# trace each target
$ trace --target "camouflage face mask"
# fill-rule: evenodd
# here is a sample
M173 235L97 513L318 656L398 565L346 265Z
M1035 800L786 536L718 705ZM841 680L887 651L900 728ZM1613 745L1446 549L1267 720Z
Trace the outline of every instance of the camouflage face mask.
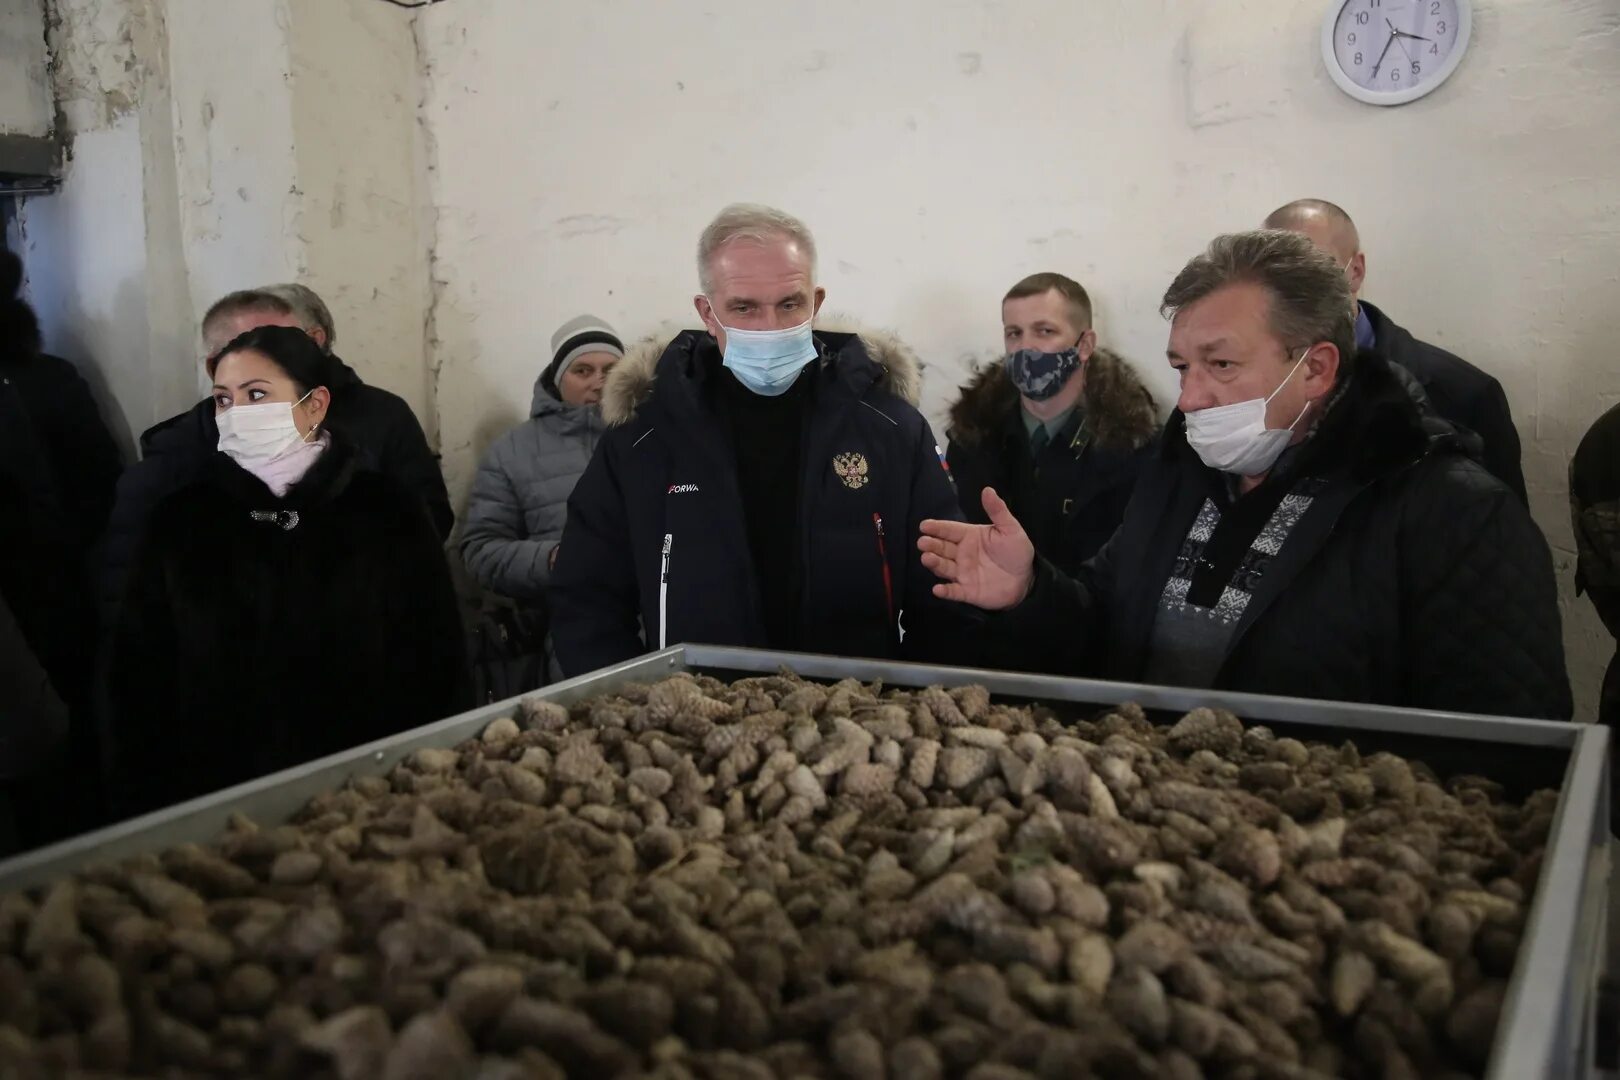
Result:
M1046 400L1059 393L1071 377L1081 366L1078 348L1073 347L1050 353L1033 348L1024 348L1008 354L1004 361L1009 378L1022 396L1037 401Z

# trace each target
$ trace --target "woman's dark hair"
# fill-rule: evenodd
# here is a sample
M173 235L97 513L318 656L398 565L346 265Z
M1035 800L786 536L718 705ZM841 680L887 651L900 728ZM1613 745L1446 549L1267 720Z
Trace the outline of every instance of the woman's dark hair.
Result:
M294 383L301 395L317 387L330 386L334 360L302 329L273 325L254 328L240 334L206 361L207 372L212 379L221 361L233 353L252 350L270 358Z

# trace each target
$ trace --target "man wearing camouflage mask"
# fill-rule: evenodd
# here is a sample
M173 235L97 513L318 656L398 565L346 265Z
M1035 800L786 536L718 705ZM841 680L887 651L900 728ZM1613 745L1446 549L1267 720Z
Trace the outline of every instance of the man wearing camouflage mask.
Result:
M980 494L987 485L1002 493L1043 557L1071 572L1096 552L1119 525L1142 462L1142 450L1160 427L1152 398L1129 364L1109 350L1097 347L1089 297L1081 284L1059 273L1039 273L1023 279L1008 292L1002 303L1004 355L973 377L950 412L948 461L957 481L960 503L969 522L987 523Z

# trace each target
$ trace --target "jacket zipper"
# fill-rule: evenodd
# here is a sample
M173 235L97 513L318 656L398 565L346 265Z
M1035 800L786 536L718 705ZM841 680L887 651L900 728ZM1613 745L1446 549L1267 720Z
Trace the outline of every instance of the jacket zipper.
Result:
M659 595L659 650L667 648L667 596L673 538L673 533L666 533L663 538Z
M880 513L874 512L872 516L875 528L882 572L882 578L887 611L890 627L894 628L896 621L891 569L887 557L884 524Z

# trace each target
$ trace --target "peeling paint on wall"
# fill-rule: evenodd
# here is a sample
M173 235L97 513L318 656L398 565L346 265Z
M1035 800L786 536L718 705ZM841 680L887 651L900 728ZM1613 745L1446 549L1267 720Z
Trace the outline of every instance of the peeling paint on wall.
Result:
M48 35L57 108L67 132L74 134L105 129L133 108L139 96L141 72L133 42L135 20L147 17L146 0L101 3L96 0L47 0Z

